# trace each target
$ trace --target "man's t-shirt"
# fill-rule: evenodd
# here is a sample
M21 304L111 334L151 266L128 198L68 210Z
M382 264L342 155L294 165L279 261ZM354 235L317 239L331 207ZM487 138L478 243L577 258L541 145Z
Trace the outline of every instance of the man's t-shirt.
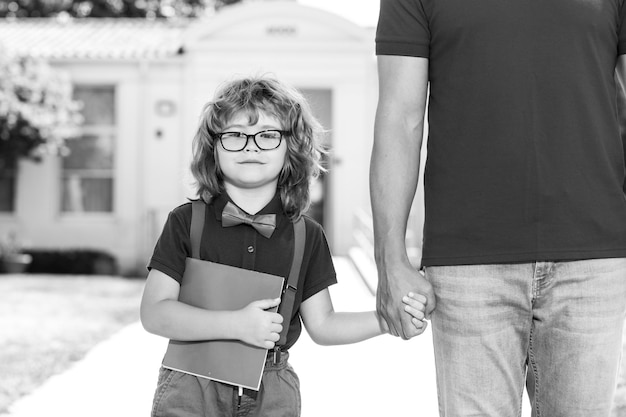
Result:
M276 214L276 228L270 238L265 238L252 227L244 224L228 227L222 227L221 220L222 211L229 200L226 195L217 196L206 208L205 223L200 245L200 259L284 277L286 280L289 275L294 247L294 232L292 223L284 214L278 193L271 202L256 214ZM302 324L299 313L299 305L305 300L336 282L336 276L329 247L321 226L313 220L305 216L306 234L305 246L293 311L284 349L290 348L300 336ZM148 266L149 269L154 268L168 275L180 283L183 278L186 257L192 257L190 237L191 215L191 203L186 203L176 208L170 213Z
M624 155L617 115L614 71L618 55L626 52L626 12L623 0L383 0L376 40L377 54L424 57L429 59L428 151L425 172L425 213L423 266L567 260L626 256L626 201L623 189L625 176Z

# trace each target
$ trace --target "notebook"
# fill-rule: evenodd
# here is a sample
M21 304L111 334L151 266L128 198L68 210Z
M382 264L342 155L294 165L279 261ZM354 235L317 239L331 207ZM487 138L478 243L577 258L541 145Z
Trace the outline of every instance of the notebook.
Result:
M280 298L284 281L282 277L192 258L187 258L185 271L180 290L179 301L194 306L212 310L239 310L255 300ZM170 340L162 365L167 368L205 378L258 391L265 364L267 349L256 347L237 340L219 340L188 342Z

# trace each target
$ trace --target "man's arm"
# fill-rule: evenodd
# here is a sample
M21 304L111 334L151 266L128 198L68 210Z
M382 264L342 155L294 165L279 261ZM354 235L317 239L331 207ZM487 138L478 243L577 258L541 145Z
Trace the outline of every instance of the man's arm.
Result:
M619 125L620 123L620 132L625 152L624 158L626 163L626 55L620 55L617 62L616 71L617 102ZM626 178L623 187L625 194L626 192Z
M430 283L410 264L406 250L405 238L408 218L418 181L428 82L428 60L424 58L393 56L378 56L379 98L375 122L374 141L370 170L370 191L374 225L375 253L379 279L377 295L377 310L388 325L391 334L407 339L424 332L411 324L411 316L404 311L402 297L411 291L425 295L428 299L426 307L427 317L435 306L435 298Z

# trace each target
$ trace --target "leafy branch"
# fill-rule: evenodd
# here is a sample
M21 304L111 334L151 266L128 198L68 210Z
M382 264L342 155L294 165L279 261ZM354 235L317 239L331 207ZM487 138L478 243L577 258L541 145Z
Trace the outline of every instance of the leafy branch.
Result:
M73 136L82 120L80 113L81 104L72 98L72 83L65 74L53 69L44 61L28 57L11 56L0 46L0 169L13 169L20 158L39 160L43 154L63 154L68 151L64 145L65 139Z

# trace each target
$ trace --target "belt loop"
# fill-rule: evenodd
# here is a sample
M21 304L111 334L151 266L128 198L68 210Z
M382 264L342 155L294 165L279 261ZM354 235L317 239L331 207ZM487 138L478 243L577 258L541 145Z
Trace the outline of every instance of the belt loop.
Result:
M281 357L281 347L279 346L275 346L275 347L273 350L273 363L276 364L280 361Z

